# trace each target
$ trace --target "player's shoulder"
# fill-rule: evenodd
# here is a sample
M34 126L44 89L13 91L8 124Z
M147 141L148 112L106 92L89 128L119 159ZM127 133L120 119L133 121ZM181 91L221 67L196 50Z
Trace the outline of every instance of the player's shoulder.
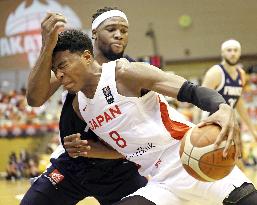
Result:
M116 75L117 75L121 76L126 75L130 72L131 72L132 68L130 63L126 58L122 58L117 60L116 61Z
M220 74L222 70L220 66L221 65L215 64L217 65L214 65L210 68L209 69L207 72L218 73Z
M202 84L202 86L207 87L214 89L216 89L216 88L220 83L222 79L222 73L221 69L219 65L213 65L212 67L208 69L204 76Z
M221 76L222 70L220 66L221 65L214 65L208 69L205 75L207 77L216 78L220 78Z
M246 81L246 73L244 69L240 66L238 66L237 69L239 71L243 86L245 85Z

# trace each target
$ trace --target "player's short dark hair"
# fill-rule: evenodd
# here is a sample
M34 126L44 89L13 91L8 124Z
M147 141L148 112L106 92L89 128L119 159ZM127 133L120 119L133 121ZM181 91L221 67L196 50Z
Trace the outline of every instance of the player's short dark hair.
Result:
M116 7L103 7L105 8L98 9L95 14L92 15L92 22L100 15L103 13L107 11L113 10L117 10L122 11L122 10Z
M59 33L57 43L53 51L53 55L55 55L55 53L61 51L65 51L67 50L71 52L72 53L79 52L77 53L82 53L86 50L90 51L93 56L93 47L92 42L88 35L82 31L75 29L69 29Z

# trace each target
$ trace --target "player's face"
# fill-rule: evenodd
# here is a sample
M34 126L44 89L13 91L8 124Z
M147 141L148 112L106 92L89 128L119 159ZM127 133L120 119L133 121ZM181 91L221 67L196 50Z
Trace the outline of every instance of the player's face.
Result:
M53 56L52 65L53 65L52 69L55 74L57 78L61 83L65 89L66 89L70 92L74 92L75 93L82 89L84 85L86 72L88 68L86 61L82 54L76 53L70 53L70 51L65 50L67 51L62 51L58 52Z
M225 48L222 52L222 56L223 58L226 62L227 63L232 66L237 64L239 60L241 53L241 49L237 47L231 46L227 48Z
M96 44L105 57L110 60L115 60L121 58L127 45L128 41L128 24L123 18L119 17L113 17L106 20L96 29L95 38Z

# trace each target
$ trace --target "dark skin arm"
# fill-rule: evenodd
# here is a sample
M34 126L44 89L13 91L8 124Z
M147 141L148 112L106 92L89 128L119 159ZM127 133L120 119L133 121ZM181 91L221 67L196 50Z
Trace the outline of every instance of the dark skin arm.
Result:
M70 135L64 138L64 146L69 155L69 156L74 158L79 156L93 158L111 159L115 159L124 158L123 156L113 149L105 145L99 141L96 142L92 140L81 140L80 135L79 133L71 135Z
M28 78L27 91L26 95L29 106L36 106L36 107L40 106L48 100L56 90L60 87L61 83L54 77L51 77L52 59L52 53L57 41L58 37L58 33L63 29L66 22L65 17L60 14L54 13L48 13L44 20L43 20L41 24L42 32L42 46L39 58L37 60L35 65L31 71Z
M58 38L58 33L63 30L66 22L65 16L57 13L48 13L44 19L41 24L42 32L42 46L41 50L40 55L34 67L31 71L29 75L26 95L27 99L29 105L34 106L40 106L48 100L55 92L59 88L61 84L56 78L55 76L51 77L52 60L52 56L53 50L57 42ZM119 153L99 142L90 141L84 140L80 140L80 137L76 134L64 137L64 145L69 154L73 157L78 156L84 156L98 158L114 159L123 157ZM90 150L90 152L86 152Z
M69 156L74 157L78 157L78 156L94 158L111 159L115 159L124 158L123 155L122 155L112 148L104 143L100 141L94 142L96 141L90 140L82 140L79 133L75 133L77 134L70 135L64 138L64 146L69 155ZM82 119L82 117L78 111L79 110L77 100L77 96L76 96L73 102L73 107L79 117Z
M141 63L135 62L129 63L126 59L122 59L117 61L116 70L116 79L118 91L121 94L125 96L136 96L140 97L140 92L142 88L148 89L156 92L170 97L177 98L178 93L181 87L186 80L179 76L171 74L167 74L156 67L145 63ZM236 119L235 114L232 108L226 104L220 104L218 112L217 111L199 124L200 127L212 123L220 125L222 129L215 143L216 146L219 146L222 141L226 139L226 146L222 155L226 156L229 148L232 144L233 140L236 146L236 157L241 157L241 144L239 127Z

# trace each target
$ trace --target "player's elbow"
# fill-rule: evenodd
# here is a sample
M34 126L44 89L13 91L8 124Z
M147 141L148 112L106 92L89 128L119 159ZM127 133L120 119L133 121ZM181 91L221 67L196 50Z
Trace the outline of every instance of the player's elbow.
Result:
M43 105L45 101L44 99L39 97L30 95L31 94L26 93L26 97L28 105L34 107L39 107Z

